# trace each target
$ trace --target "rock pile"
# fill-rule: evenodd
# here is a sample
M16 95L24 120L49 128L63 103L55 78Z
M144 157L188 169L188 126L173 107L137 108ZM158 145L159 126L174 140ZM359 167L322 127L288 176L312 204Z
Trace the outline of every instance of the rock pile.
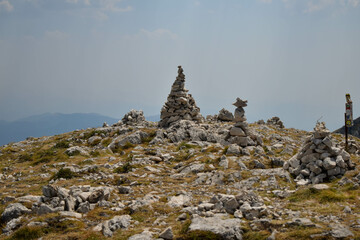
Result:
M186 93L189 91L185 89L185 75L183 74L183 70L181 66L178 66L178 75L175 81L172 86L170 94L168 96L167 101L161 109L161 113L159 125L161 127L167 127L179 120L191 120L197 122L202 122L203 118L200 112L200 108L197 107L195 101L192 96L193 95Z
M267 120L267 124L270 125L275 126L279 128L284 128L284 124L283 123L280 119L281 118L274 116L276 117L273 117Z
M217 118L218 121L223 121L227 122L235 120L234 119L234 118L233 114L229 111L223 108L223 109L220 110L218 115Z
M243 108L247 106L247 100L242 100L239 98L237 98L235 103L232 104L237 107L235 110L234 117L235 125L231 128L229 133L229 137L227 141L231 143L240 145L241 147L252 146L259 144L260 146L262 143L262 141L259 136L258 136L251 132L246 121L245 112Z
M335 146L330 135L330 131L325 126L325 122L318 122L315 127L312 135L305 142L301 150L288 161L284 165L284 169L289 171L293 175L295 176L298 185L315 184L334 179L337 177L342 177L347 170L353 168L353 165L350 159L350 155L345 151Z
M39 214L45 214L55 212L64 211L73 212L72 216L78 217L80 218L82 213L86 213L95 208L95 205L100 203L105 205L110 196L111 188L107 187L101 187L95 188L88 185L82 186L74 186L69 190L61 187L50 185L46 185L48 186L43 186L42 190L44 195L38 203L33 205L33 210Z
M131 125L136 125L145 121L145 118L142 110L136 110L132 109L130 112L126 113L122 119L122 121L124 124Z

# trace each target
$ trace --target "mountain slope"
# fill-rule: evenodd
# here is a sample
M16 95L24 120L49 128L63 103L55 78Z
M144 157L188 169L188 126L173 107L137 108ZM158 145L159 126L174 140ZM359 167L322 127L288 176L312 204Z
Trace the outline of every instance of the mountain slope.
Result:
M0 121L0 146L11 142L24 140L26 138L30 136L35 137L54 135L75 130L76 129L83 129L91 127L101 126L104 121L110 124L117 122L118 120L113 118L92 113L75 113L71 114L53 113L46 113L44 114L32 116L18 120L12 122Z
M300 177L294 183L294 177L281 167L285 164L292 167L293 172L302 167L294 154L309 153L320 158L320 153L310 153L311 144L304 145L307 141L318 142L319 150L326 142L334 152L342 152L345 157L350 157L356 166L360 166L360 154L349 155L341 150L341 134L329 134L323 144L308 137L313 133L300 130L255 123L247 126L263 138L262 146L242 146L221 144L234 123L210 121L200 124L183 121L167 129L158 128L156 123L142 121L137 123L126 124L122 122L109 126L69 132L55 136L30 139L0 147L0 180L3 187L0 196L0 227L2 231L1 239L28 239L23 236L35 236L44 240L71 239L85 240L94 239L183 239L265 239L270 236L279 240L292 239L360 239L360 187L359 168L345 172L342 179L327 180L322 184L302 185ZM322 162L325 170L335 159L329 158ZM310 175L302 168L303 178ZM212 141L199 140L199 136L206 138ZM312 161L309 166L316 170ZM303 152L305 145L310 149Z
M354 136L360 138L360 117L358 117L358 118L354 120L354 126L350 128L348 132L349 134ZM345 127L343 126L333 132L338 133L345 134Z

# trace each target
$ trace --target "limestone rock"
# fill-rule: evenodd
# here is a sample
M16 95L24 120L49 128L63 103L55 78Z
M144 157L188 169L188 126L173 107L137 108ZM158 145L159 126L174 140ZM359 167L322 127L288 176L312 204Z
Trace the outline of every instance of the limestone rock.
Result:
M276 117L272 117L272 118L267 120L267 124L270 125L280 128L284 128L284 124L283 123L280 119L281 118L274 116Z
M223 239L228 240L234 240L232 239L240 240L242 239L241 220L236 218L228 219L223 219L222 216L224 215L216 215L213 217L204 218L202 217L194 217L189 227L189 231L193 231L197 230L208 231L212 232L218 235Z
M21 204L19 203L12 203L14 204L9 204L5 209L1 215L1 222L7 222L11 220L19 217L24 214L29 213L32 211L30 210Z
M161 233L160 233L159 237L166 240L172 240L174 236L172 230L172 229L173 228L169 227L167 228Z
M229 122L234 120L234 118L233 114L229 111L223 108L223 109L220 110L218 115L217 118L220 122L221 121Z
M123 116L122 121L124 124L131 125L138 125L144 122L145 120L145 118L142 110L137 111L137 110L132 109L131 111L127 113Z

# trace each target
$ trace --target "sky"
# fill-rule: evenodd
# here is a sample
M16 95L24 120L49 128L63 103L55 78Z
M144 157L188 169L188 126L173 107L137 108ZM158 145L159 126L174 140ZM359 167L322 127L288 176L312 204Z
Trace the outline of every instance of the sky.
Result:
M314 127L317 120L325 121L330 131L339 128L344 122L345 94L350 92L354 105L354 118L360 115L360 0L147 0L0 0L0 119L9 121L46 112L77 113L97 113L120 119L130 109L142 109L147 117L159 114L177 74L177 66L182 64L186 78L186 87L193 96L203 115L216 114L222 107L234 112L233 103L237 97L248 100L248 105L245 109L248 123L277 116L284 122L285 127L310 130Z

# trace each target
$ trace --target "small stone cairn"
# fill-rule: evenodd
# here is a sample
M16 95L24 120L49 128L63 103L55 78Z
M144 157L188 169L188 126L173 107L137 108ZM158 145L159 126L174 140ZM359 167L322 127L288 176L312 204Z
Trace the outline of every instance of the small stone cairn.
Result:
M284 124L283 123L280 119L281 118L274 116L276 117L273 117L267 120L267 124L270 125L280 128L284 128Z
M136 110L132 109L130 112L126 113L122 119L122 121L124 124L131 125L136 125L145 121L145 118L142 110Z
M167 101L161 109L161 113L159 125L161 127L167 127L179 120L190 120L196 122L202 122L203 118L200 112L200 108L196 106L195 100L193 99L192 95L187 93L189 91L185 89L185 76L182 67L178 65L178 75L175 81L172 86L170 94L168 96Z
M220 110L218 115L217 116L217 120L220 121L225 122L229 122L234 120L234 117L232 113L224 108Z
M342 177L347 170L353 168L353 164L350 159L350 155L346 151L335 146L333 142L329 131L325 126L325 122L318 122L312 134L305 142L301 150L288 161L284 164L283 168L291 173L295 178L297 185L316 184Z
M247 100L242 100L239 98L237 98L235 103L232 104L237 107L235 110L234 117L235 125L230 129L229 136L230 134L228 141L231 143L240 145L241 147L252 146L259 144L261 145L262 141L259 136L256 135L251 132L246 121L245 113L244 109L247 105Z

